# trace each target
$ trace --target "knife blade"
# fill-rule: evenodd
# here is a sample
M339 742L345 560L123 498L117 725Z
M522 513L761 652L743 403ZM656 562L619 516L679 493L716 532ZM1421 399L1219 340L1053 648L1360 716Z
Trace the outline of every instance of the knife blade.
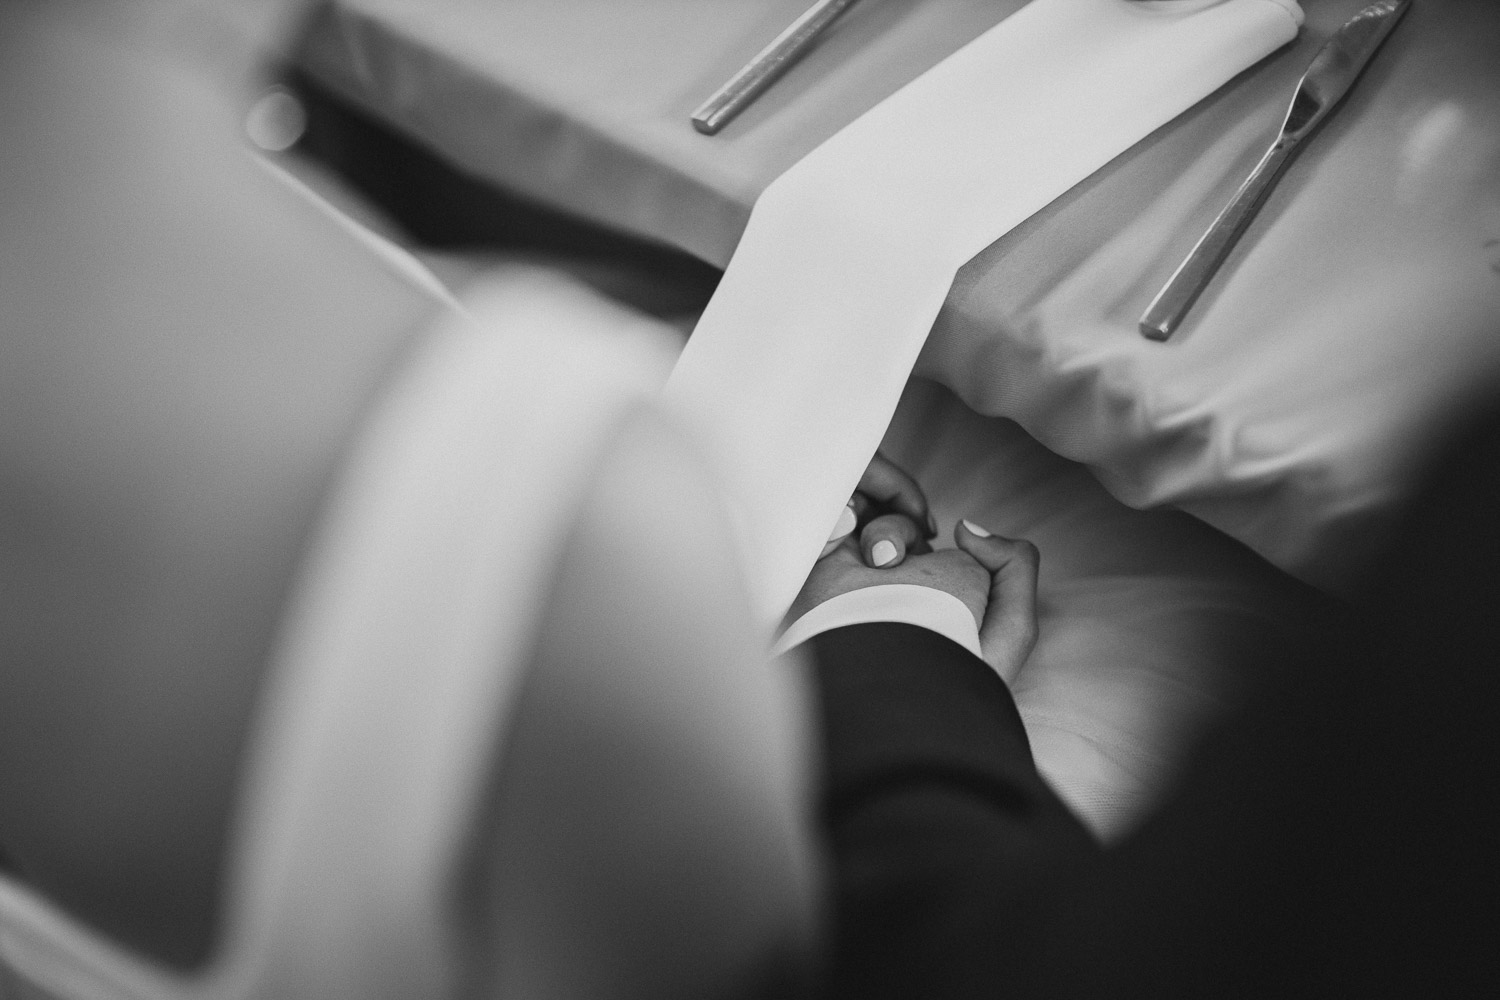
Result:
M1383 0L1366 7L1337 30L1312 61L1299 83L1276 139L1229 202L1148 307L1139 323L1140 332L1150 340L1165 341L1172 335L1258 211L1295 152L1342 101L1372 57L1411 5L1411 0Z

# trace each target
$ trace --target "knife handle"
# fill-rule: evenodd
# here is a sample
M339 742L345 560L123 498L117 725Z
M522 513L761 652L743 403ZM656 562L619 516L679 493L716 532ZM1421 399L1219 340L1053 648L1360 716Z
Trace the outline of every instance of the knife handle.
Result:
M1150 304L1139 322L1140 332L1149 339L1163 342L1171 336L1257 213L1295 149L1297 142L1279 139L1266 153L1229 202Z
M691 120L695 130L707 135L714 135L787 70L814 42L855 0L816 0L816 2L692 113Z

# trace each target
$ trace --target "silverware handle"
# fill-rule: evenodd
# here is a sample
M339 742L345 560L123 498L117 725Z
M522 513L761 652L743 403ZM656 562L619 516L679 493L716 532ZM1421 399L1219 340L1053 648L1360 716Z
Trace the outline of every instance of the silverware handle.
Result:
M701 133L712 135L720 130L793 64L826 28L857 0L818 0L814 4L720 88L692 114L693 125Z
M1296 144L1279 139L1266 153L1229 202L1150 304L1140 320L1139 331L1150 340L1164 341L1171 336L1257 213L1290 157Z

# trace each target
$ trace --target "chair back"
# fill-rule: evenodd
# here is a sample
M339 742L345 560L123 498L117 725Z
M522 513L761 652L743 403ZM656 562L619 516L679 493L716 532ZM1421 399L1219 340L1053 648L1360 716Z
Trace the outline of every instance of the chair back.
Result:
M57 998L355 997L745 995L781 986L809 952L814 917L800 700L794 680L769 663L751 622L711 480L651 400L674 356L661 331L550 275L517 271L474 305L478 323L461 317L427 341L366 428L331 502L290 609L258 718L239 802L223 941L216 960L196 976L171 975L97 937L20 887L0 884L0 982L19 996Z

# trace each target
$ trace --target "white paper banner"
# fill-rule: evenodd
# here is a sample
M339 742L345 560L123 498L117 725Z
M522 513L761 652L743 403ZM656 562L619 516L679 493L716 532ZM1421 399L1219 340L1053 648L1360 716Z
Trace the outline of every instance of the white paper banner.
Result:
M780 618L796 594L879 441L956 272L971 257L1155 129L1294 37L1303 17L1295 0L1035 0L842 130L774 182L759 198L734 258L668 382L666 398L692 425L734 489L756 607L768 622Z

